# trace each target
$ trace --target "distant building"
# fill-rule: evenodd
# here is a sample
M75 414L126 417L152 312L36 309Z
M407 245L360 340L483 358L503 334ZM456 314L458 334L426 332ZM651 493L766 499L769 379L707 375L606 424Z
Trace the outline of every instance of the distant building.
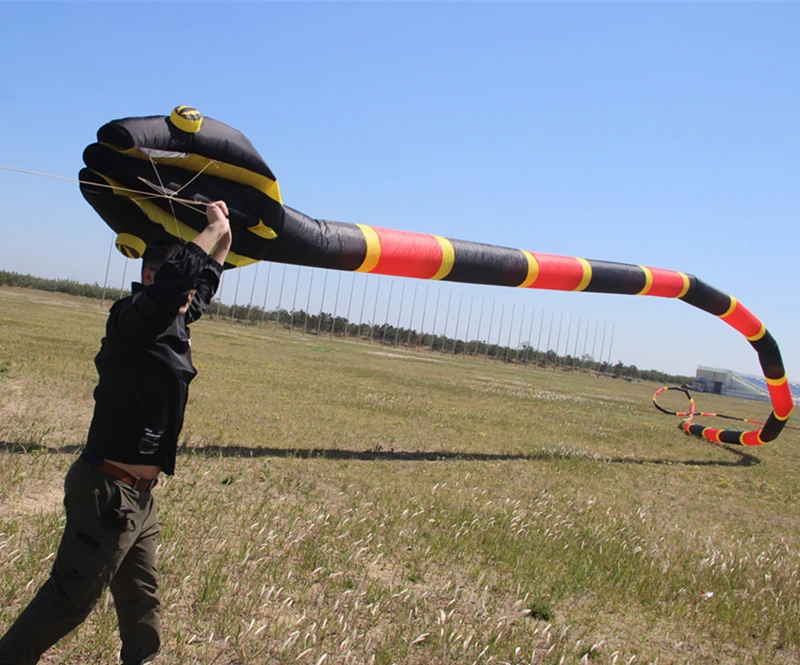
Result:
M761 377L741 373L734 370L715 368L704 366L698 366L692 389L699 392L719 394L767 402L771 402L766 381ZM790 382L790 388L795 403L800 405L800 384Z

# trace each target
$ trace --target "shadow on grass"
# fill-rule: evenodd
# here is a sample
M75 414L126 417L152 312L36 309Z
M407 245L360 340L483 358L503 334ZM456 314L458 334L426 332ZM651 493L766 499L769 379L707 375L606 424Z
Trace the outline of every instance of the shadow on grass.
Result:
M630 457L608 457L566 449L542 450L527 454L474 453L441 451L401 451L377 449L359 451L355 450L312 448L286 448L231 446L215 446L183 447L178 450L180 455L194 455L208 457L230 457L253 458L270 457L315 459L408 462L419 461L528 461L575 460L602 463L657 465L710 466L718 467L753 466L761 463L759 458L733 446L712 444L736 457L736 461L722 460L695 460L645 459ZM0 450L15 453L50 454L78 454L83 446L71 445L55 448L33 443L0 441Z

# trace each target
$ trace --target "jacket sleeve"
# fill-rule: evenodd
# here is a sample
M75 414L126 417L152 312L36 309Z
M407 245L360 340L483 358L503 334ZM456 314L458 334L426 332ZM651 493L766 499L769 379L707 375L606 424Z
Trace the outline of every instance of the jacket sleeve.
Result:
M204 267L196 284L196 291L186 315L186 322L189 324L199 319L208 307L219 286L222 270L222 266L213 259L208 257Z
M120 301L119 307L113 308L109 320L109 333L115 332L120 334L145 340L154 338L170 326L187 300L191 291L199 287L208 262L214 263L202 249L193 243L188 243L174 254L156 273L154 283L135 294L127 301Z

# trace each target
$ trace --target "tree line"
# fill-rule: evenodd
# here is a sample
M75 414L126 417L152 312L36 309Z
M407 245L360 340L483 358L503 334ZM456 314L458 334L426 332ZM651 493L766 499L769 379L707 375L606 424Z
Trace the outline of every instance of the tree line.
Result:
M443 335L421 332L410 328L394 326L388 323L376 324L351 322L347 318L323 312L312 314L301 309L293 310L278 308L269 310L256 306L226 305L215 298L205 316L235 324L254 326L272 325L289 331L380 345L509 363L572 371L597 373L620 379L654 381L664 383L691 383L694 377L668 374L654 369L643 370L633 365L627 365L619 361L615 364L595 360L588 354L574 356L568 353L560 355L553 350L541 351L524 342L518 347L479 340L463 340ZM14 286L113 301L130 294L130 291L79 282L67 279L49 279L0 270L0 286Z

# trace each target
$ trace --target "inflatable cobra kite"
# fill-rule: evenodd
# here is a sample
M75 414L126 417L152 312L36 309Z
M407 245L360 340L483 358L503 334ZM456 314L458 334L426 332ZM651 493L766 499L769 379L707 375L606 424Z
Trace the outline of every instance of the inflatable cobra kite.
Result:
M205 204L217 200L227 201L233 239L226 268L240 267L262 260L322 268L445 281L565 291L578 291L676 298L718 317L746 337L756 351L769 389L773 410L761 429L746 431L720 429L694 424L691 417L681 423L682 430L713 442L756 446L775 440L782 431L794 406L778 345L759 319L737 300L689 274L672 270L540 253L369 226L313 219L283 204L276 177L247 138L237 130L201 114L191 107L179 106L168 116L135 117L112 121L99 129L96 141L84 150L85 169L80 170L81 191L85 198L117 234L116 247L128 258L138 258L150 242L167 234L188 242L206 226Z

